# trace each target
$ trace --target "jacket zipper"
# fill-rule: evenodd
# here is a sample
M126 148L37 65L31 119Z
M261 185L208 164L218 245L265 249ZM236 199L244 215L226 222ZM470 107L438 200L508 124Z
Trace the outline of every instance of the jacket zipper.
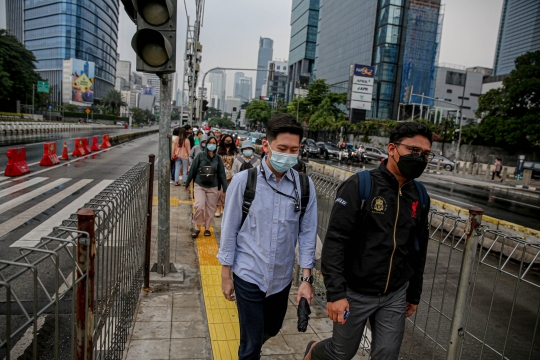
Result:
M398 188L398 201L396 217L394 227L394 232L393 237L394 245L393 250L391 256L388 274L385 289L383 293L386 293L388 289L391 273L391 271L393 263L393 258L396 248L396 232L400 209L400 198L402 195L401 188L408 183L408 181Z

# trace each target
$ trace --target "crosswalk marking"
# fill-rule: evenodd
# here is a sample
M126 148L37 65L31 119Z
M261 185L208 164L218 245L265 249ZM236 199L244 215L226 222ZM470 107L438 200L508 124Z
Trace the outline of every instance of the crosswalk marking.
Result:
M31 186L43 181L47 180L49 178L43 177L37 177L16 185L10 187L6 189L0 191L0 198L1 198L9 194L16 192L20 190Z
M60 192L22 213L12 218L1 224L0 229L0 238L22 225L29 220L40 214L83 187L93 181L92 179L83 179L66 189Z
M103 180L69 204L53 216L12 244L10 247L33 247L38 244L41 237L46 236L52 232L53 228L60 225L62 221L68 218L72 214L82 207L104 189L114 181L112 180Z
M40 187L28 193L22 195L10 201L0 204L0 214L1 214L25 202L58 186L62 184L71 180L71 178L62 178Z

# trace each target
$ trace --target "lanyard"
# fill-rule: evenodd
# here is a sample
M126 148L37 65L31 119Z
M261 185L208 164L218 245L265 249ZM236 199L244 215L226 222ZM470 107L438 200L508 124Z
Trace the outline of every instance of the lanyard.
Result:
M291 169L289 170L293 179L293 183L295 194L296 197L291 196L281 192L268 183L265 173L265 171L262 165L260 167L261 173L269 187L276 193L283 196L291 199L294 200L295 206L295 212L299 212L300 211L300 207L299 196L296 184L296 180L294 174Z

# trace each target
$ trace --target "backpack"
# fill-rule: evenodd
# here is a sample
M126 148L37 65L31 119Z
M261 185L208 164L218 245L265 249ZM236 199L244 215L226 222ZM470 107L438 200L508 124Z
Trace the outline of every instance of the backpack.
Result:
M211 185L214 183L215 179L215 171L213 167L211 166L202 166L199 170L201 183L207 185Z
M418 222L420 221L422 212L425 211L428 205L428 200L429 198L425 186L421 183L413 179L419 198L419 210L417 210L417 224L415 225L414 244L416 251L420 251L419 241L419 237L422 227ZM359 180L359 197L361 200L361 210L364 210L364 206L365 202L369 200L371 193L372 184L371 175L370 171L362 171L357 173Z
M248 177L244 194L242 209L242 220L240 226L241 227L245 220L248 214L256 193L257 175L257 168L253 168L248 169ZM299 172L300 180L300 204L301 208L300 215L301 220L306 210L307 205L309 201L310 195L309 177L305 174Z
M239 172L253 168L253 164L257 161L257 159L254 155L250 161L245 161L245 159L241 156L240 156L236 159L239 159L242 163L241 168L240 166Z

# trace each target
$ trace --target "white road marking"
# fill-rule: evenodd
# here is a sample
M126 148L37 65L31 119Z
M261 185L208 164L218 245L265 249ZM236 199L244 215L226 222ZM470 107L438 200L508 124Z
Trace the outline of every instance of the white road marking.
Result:
M66 189L58 193L24 212L12 218L1 224L0 229L0 238L22 225L29 220L40 214L56 204L65 198L93 181L92 179L83 179Z
M533 205L516 201L504 198L493 196L493 198L502 200L507 201L518 204L534 208L539 209L540 209L540 207L538 206Z
M67 219L72 214L76 212L100 192L113 182L113 180L103 180L69 204L53 216L51 217L18 240L9 247L33 247L39 243L41 237L46 236L52 232L54 227L59 226L63 220Z
M16 185L10 187L6 189L0 191L0 198L1 198L9 194L13 193L31 186L43 181L47 180L49 178L43 177L38 177L33 179L32 179Z
M465 205L469 207L473 206L473 205L456 200L451 198L445 197L435 194L429 194L430 197L434 197L447 200L451 202L454 202L459 203Z
M71 178L62 178L38 188L28 193L26 193L10 201L0 204L0 214L1 214L25 202L58 186L62 184L71 180Z
M33 163L27 165L29 166L32 166L40 163L41 161L37 162Z

